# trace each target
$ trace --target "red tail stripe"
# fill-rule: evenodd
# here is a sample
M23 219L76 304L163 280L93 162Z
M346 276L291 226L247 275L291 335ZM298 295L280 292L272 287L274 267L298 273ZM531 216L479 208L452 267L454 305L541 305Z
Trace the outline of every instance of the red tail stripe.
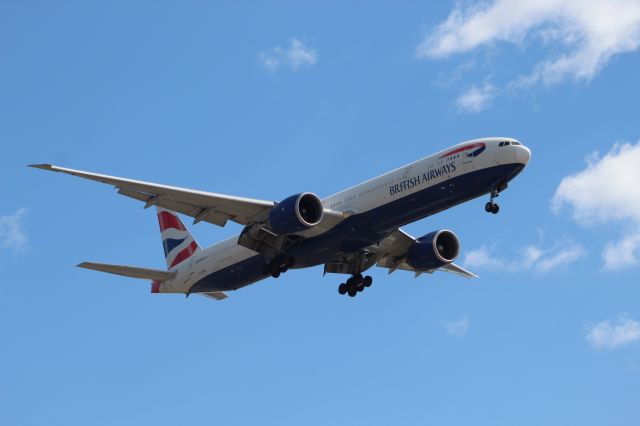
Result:
M189 257L194 254L198 247L198 246L195 241L192 241L190 245L181 251L174 259L170 266L170 268L174 267L175 266Z
M159 293L160 291L161 281L154 280L152 283L151 290L152 293Z
M177 216L166 211L162 211L158 213L158 217L160 225L161 232L167 230L165 229L174 228L181 231L186 231L186 229L180 220Z

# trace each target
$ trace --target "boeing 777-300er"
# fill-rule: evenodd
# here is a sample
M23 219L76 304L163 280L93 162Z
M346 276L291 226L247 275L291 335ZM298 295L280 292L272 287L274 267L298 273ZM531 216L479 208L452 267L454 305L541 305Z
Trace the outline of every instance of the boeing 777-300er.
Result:
M372 277L361 275L374 265L388 269L389 273L399 269L415 272L416 277L425 272L447 271L469 279L478 276L453 263L460 253L459 239L451 230L436 230L418 238L408 235L400 227L486 194L490 196L484 210L495 215L499 208L494 199L525 166L532 153L517 140L509 138L485 138L462 143L322 199L310 192L296 194L277 202L237 197L97 174L45 164L31 166L41 169L68 174L112 185L123 195L145 203L145 208L156 205L167 266L167 270L85 262L77 265L84 268L152 281L152 293L200 294L217 299L227 298L226 291L236 290L271 276L276 278L289 269L324 265L324 273L346 274L350 277L338 286L338 292L352 297L372 285ZM230 220L243 226L241 234L202 250L175 212L194 217L194 224L203 221L222 227Z

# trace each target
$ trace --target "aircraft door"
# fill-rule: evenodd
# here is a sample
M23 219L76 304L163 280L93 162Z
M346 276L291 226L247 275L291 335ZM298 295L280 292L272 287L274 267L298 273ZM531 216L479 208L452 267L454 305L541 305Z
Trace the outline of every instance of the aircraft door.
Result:
M473 155L473 151L467 151L463 153L463 165L465 172L472 171L474 170L474 166L473 161L474 157Z

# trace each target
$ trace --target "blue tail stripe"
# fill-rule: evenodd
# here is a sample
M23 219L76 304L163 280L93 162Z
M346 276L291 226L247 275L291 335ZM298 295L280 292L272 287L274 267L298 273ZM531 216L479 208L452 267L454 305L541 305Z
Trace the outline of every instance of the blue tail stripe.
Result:
M165 256L166 257L174 248L178 246L186 240L187 239L186 237L182 239L174 239L168 238L163 241L163 245Z

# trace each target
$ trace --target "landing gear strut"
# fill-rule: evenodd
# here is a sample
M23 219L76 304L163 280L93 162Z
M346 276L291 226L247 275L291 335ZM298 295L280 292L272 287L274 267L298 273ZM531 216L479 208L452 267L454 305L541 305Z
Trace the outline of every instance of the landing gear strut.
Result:
M495 189L492 189L490 197L490 201L486 203L485 207L485 211L489 213L496 214L499 212L499 205L493 201L494 199L495 198L499 196L498 190L494 188Z
M283 273L287 272L288 269L294 265L295 261L294 257L287 257L280 255L272 259L270 263L265 264L263 271L265 273L271 274L272 278L277 278Z
M355 297L358 292L362 292L366 287L370 287L373 282L373 278L370 276L366 276L364 277L359 273L355 274L344 283L341 283L338 288L338 292L342 295L347 294L351 297Z

